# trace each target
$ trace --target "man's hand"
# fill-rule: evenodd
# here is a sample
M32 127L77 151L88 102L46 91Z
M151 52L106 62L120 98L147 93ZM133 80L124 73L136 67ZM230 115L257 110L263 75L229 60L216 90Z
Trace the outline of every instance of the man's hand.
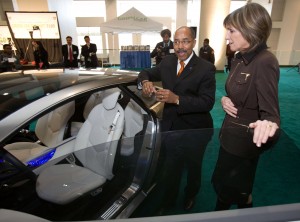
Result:
M145 81L142 81L142 88L143 94L148 95L150 98L154 92L155 94L156 92L156 90L153 84L153 82L147 80L143 80Z
M157 90L155 94L157 101L168 103L172 103L177 104L177 102L179 98L179 96L175 94L171 91L167 89L160 89L158 90Z

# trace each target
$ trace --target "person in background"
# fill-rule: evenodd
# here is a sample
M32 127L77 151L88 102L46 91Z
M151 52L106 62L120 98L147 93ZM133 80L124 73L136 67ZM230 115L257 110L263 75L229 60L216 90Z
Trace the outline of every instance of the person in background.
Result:
M78 68L78 59L79 51L77 46L72 44L72 38L71 36L67 36L66 39L67 44L64 44L62 47L62 52L64 60L64 67L67 68Z
M96 68L98 65L98 60L96 55L97 49L97 48L96 44L90 43L90 39L89 36L85 36L84 39L86 43L86 44L82 46L81 50L81 54L84 58L85 64L85 68Z
M209 43L209 39L207 38L205 38L203 42L203 46L200 48L199 52L199 56L204 59L212 63L213 65L215 61L214 50L210 47Z
M15 56L13 52L12 47L10 44L4 44L3 47L3 51L0 56L0 72L16 71L17 70L21 67L19 61L19 59Z
M213 128L213 121L210 112L214 105L215 99L216 84L215 77L215 66L212 64L200 58L194 53L193 49L196 43L194 30L188 27L184 26L176 30L174 37L174 51L177 56L166 56L159 65L150 69L146 69L140 72L138 78L138 83L142 85L143 94L147 96L155 95L157 101L164 103L162 122L162 132L176 131L171 133L163 139L162 146L164 146L164 161L165 165L164 169L166 177L161 181L166 181L166 191L164 194L164 199L159 214L170 207L175 203L179 190L182 172L185 164L188 168L187 182L185 190L185 196L183 206L186 211L191 210L195 203L197 194L200 188L201 182L201 174L202 160L206 146L211 138L212 133L202 138L189 134L188 129L192 129ZM162 81L162 89L155 90L154 81Z
M235 53L235 51L232 51L230 48L230 44L227 44L226 47L226 53L227 61L226 72L229 72L231 69L231 62L234 57Z
M35 63L35 67L38 69L45 69L49 68L48 55L48 53L44 47L42 43L42 42L33 40L35 41L32 41L33 51Z
M230 13L224 20L223 24L227 31L226 38L232 51L238 51L235 57L232 61L232 68L228 76L225 87L227 95L221 98L221 104L226 114L223 123L219 136L221 145L218 158L212 179L212 183L216 192L218 197L215 210L224 210L229 209L232 204L236 204L240 208L247 208L253 206L252 192L255 175L258 162L260 155L264 151L271 148L277 140L279 136L280 116L278 94L278 86L280 70L278 62L273 53L269 51L266 43L272 28L272 22L269 14L264 7L256 3L248 3L248 4Z
M158 43L157 44L153 51L151 53L151 58L154 58L155 56L156 64L157 66L162 60L165 56L169 55L174 53L174 48L173 43L170 39L171 35L171 31L168 29L163 29L160 34L163 39L163 41Z

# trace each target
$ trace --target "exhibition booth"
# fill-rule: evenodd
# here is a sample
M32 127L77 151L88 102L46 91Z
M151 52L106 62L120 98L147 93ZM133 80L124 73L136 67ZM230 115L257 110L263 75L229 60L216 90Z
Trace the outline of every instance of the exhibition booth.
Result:
M43 45L46 49L48 53L48 58L51 63L58 63L62 61L62 57L61 46L62 48L61 38L58 20L56 12L6 12L8 27L11 34L12 40L11 44L15 46L18 55L24 65L30 66L31 62L34 61L32 44L32 40L41 41Z
M121 33L132 33L155 32L160 32L163 28L162 24L151 19L147 17L142 13L133 7L128 11L117 17L104 23L100 24L101 32L104 33L118 34ZM127 46L121 46L120 57L120 65L121 69L134 69L151 68L150 46L132 45Z

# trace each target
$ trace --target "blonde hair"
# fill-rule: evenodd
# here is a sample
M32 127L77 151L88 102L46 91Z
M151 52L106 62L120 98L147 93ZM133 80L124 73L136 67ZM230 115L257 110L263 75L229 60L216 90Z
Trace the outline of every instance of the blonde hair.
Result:
M250 45L247 51L252 51L256 49L259 45L266 42L270 34L272 27L272 22L271 18L269 14L265 8L259 4L255 3L249 3L244 6L238 9L227 15L223 22L224 27L231 26L238 30L245 39Z

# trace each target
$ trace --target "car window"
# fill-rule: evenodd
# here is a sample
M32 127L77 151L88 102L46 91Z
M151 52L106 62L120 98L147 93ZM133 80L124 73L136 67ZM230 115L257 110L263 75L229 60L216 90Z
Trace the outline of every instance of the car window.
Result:
M83 185L85 180L88 182L88 187L92 184L103 180L105 183L93 190L88 190L85 200L92 201L101 199L97 207L103 207L113 200L117 201L123 194L130 200L134 197L135 193L127 194L132 188L139 190L145 180L145 176L149 171L157 145L155 141L157 127L153 118L148 111L143 108L127 93L123 92L118 88L111 88L104 91L94 91L90 93L86 93L82 96L54 108L37 119L32 121L12 137L5 145L1 152L7 153L6 149L16 161L4 158L0 160L5 164L7 169L13 169L16 163L22 162L22 170L27 171L25 167L36 175L37 179L26 179L26 174L21 177L25 182L20 184L20 190L29 188L28 198L36 198L54 205L58 204L47 195L42 194L55 190L52 182L62 176L54 176L53 171L63 175L64 169L59 169L65 165L78 168L73 176L70 172L61 177L64 184L70 184L69 177L74 178L79 171L79 176L87 171L94 175L89 182L89 176L80 182L81 178L74 182ZM62 139L50 140L48 134L50 127L57 136L62 120L56 120L55 116L63 116L65 112L69 114L65 125L60 129L63 134ZM17 193L7 203L7 209L16 204L21 206L28 201L25 197L23 192ZM20 182L18 178L14 178L18 173L9 174L2 171L6 178L7 183L13 181ZM59 204L72 201L74 197L67 197L66 201L60 193L54 200L58 201L61 197ZM10 192L16 191L14 187L10 187ZM118 211L112 211L112 217ZM37 191L39 196L32 195ZM37 184L43 188L37 188L35 184ZM111 101L116 99L116 105ZM15 201L19 198L25 201ZM45 218L51 214L46 213ZM77 190L72 195L77 195ZM95 217L95 211L91 216ZM92 211L93 206L89 205ZM74 125L78 129L73 129ZM50 173L46 173L48 168ZM43 126L38 125L42 122Z
M1 96L0 99L0 119L2 119L13 112L40 98L52 93L62 88L63 87L62 82L67 82L60 79L56 76L52 78L41 79L37 79L33 77L29 77L32 75L24 75L26 80L26 81L18 83L18 79L9 80L13 83L8 83L7 81L1 82L0 87L0 92ZM72 78L70 77L70 83Z
M129 86L128 88L133 92L134 92L137 97L140 98L147 107L149 109L153 111L160 120L162 117L162 110L163 112L164 103L160 102L157 101L154 94L153 95L149 97L150 96L143 95L142 90L138 89L137 86Z
M56 70L49 69L44 71L36 71L32 70L22 73L18 73L18 75L10 75L8 79L0 76L0 120L12 113L34 101L65 88L88 81L92 78L96 78L102 80L112 79L114 75L103 75L104 71L101 75L96 76L97 73L88 74L88 72L72 71L60 72Z

